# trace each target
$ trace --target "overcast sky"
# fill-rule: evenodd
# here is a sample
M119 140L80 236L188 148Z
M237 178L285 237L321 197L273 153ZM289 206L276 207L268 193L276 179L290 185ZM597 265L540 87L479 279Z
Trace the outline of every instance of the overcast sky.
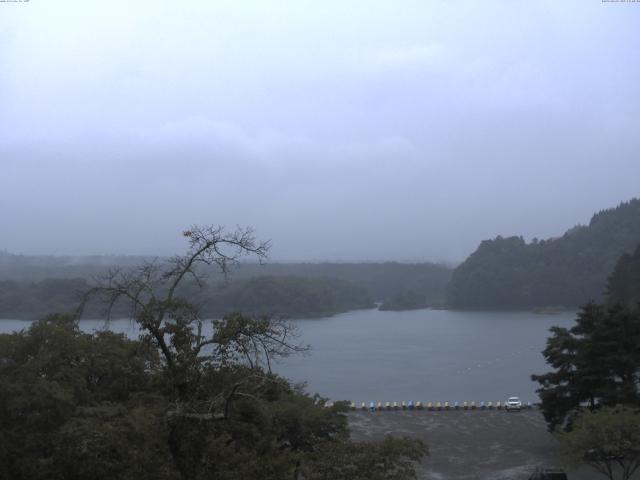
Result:
M592 213L640 194L640 4L596 0L502 1L302 1L71 1L32 0L27 3L0 3L0 249L29 254L169 254L183 251L182 229L194 224L253 225L259 238L272 240L271 260L463 260L482 239L514 234L542 238L558 235L577 223L587 223Z

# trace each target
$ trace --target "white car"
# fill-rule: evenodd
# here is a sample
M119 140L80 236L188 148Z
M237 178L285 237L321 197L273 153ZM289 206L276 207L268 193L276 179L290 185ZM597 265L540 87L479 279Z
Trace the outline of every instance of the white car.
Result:
M522 403L518 397L509 397L507 401L505 403L505 410L508 411L515 410L520 411L522 408Z

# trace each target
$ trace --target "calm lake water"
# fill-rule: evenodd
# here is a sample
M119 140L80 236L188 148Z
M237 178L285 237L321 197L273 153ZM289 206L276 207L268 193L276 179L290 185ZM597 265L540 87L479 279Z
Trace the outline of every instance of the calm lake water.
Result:
M531 373L542 373L548 370L541 352L545 345L549 326L571 326L575 318L574 311L552 315L540 315L528 312L493 312L434 310L425 309L405 312L383 312L376 310L360 310L320 319L294 321L299 329L299 342L312 345L308 355L297 355L283 360L274 367L278 372L296 382L306 381L310 392L334 399L349 399L357 402L384 401L504 401L508 396L517 395L524 400L536 401L536 384L530 380ZM136 336L136 330L129 320L115 320L110 323L110 329ZM6 332L28 327L28 322L13 320L0 320L0 331ZM104 321L85 320L81 327L87 331L103 328Z

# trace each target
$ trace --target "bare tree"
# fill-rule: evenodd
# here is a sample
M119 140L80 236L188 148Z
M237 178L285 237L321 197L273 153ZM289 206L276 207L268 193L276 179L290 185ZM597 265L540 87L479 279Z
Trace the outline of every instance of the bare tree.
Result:
M265 260L269 247L268 242L257 242L251 229L238 228L232 232L226 232L223 227L193 226L183 233L189 244L187 253L162 261L147 262L134 269L115 269L96 279L95 285L86 294L78 315L80 317L85 304L92 301L106 302L107 317L116 305L124 302L140 328L143 337L158 349L163 360L160 375L171 404L166 407L165 418L169 427L169 445L173 459L183 478L193 478L193 451L200 447L192 441L191 432L215 421L227 421L235 399L243 398L254 402L255 408L261 408L261 399L269 389L278 389L283 380L271 374L272 358L302 351L307 348L294 343L295 335L292 326L283 320L266 317L250 317L235 312L212 322L212 333L207 337L203 332L203 322L193 298L185 298L185 283L194 284L201 290L205 286L206 270L214 267L226 276L243 256L253 256L261 262Z
M87 292L80 310L81 314L85 304L97 297L107 303L107 315L110 316L114 306L118 302L123 301L128 304L132 317L137 321L141 329L151 335L160 349L168 366L172 367L176 360L176 351L169 343L167 335L175 332L175 323L186 324L195 329L195 333L202 334L202 322L194 305L178 296L178 289L186 279L191 279L202 289L206 279L202 266L216 266L226 276L242 256L252 255L262 262L266 258L269 247L268 242L257 242L251 229L238 227L235 231L229 233L219 226L194 226L182 233L189 241L189 248L186 254L173 256L165 262L151 261L132 269L112 269L96 279L96 285ZM198 344L196 337L196 349Z
M220 226L193 226L182 234L189 242L188 253L172 257L163 262L157 260L145 263L133 269L113 269L96 279L96 284L85 295L79 312L80 316L86 303L95 300L105 302L108 317L117 303L125 302L141 330L160 351L168 370L176 374L178 390L183 390L186 372L203 364L221 366L243 363L253 370L264 368L270 374L272 358L307 349L293 343L295 336L293 329L287 322L267 317L254 318L236 314L212 322L213 334L207 338L203 333L203 321L193 300L180 296L181 287L189 280L202 290L206 282L206 268L215 267L226 277L242 257L252 256L263 262L266 258L270 243L257 241L251 229L239 227L230 233Z

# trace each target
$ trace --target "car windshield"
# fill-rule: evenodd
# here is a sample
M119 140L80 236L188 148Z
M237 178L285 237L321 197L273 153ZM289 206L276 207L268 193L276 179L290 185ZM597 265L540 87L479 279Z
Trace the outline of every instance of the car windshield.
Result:
M507 400L510 402L518 402L519 400L519 398L517 397L511 397Z

